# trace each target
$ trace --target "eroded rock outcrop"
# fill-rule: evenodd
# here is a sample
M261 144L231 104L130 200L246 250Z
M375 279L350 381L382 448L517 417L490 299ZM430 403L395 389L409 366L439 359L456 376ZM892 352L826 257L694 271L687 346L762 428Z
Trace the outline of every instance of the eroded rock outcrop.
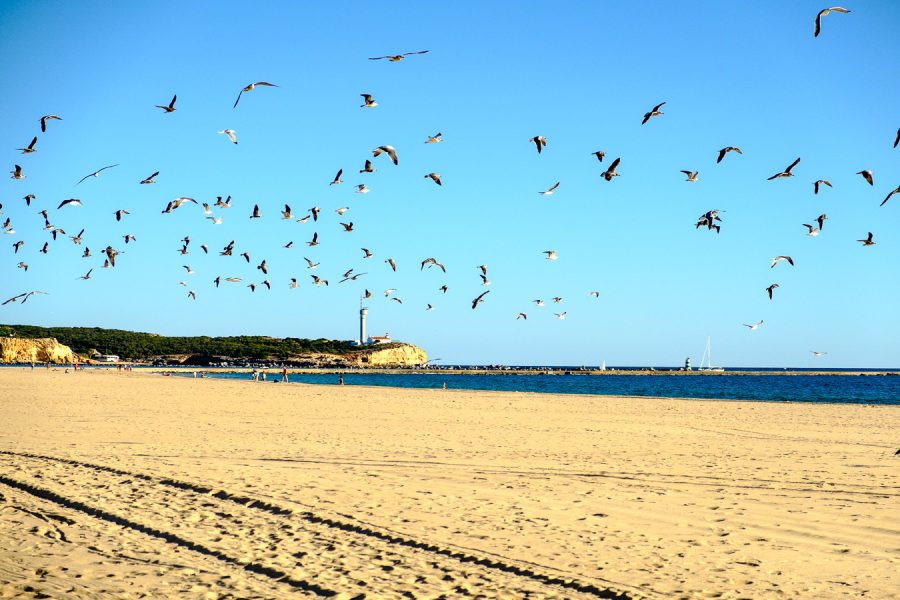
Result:
M395 367L416 366L421 365L427 362L427 356L424 350L416 346L408 344L393 344L382 349L373 349L363 354L358 357L358 365L363 366Z
M5 337L0 339L0 362L7 363L28 363L32 362L41 363L67 363L73 361L74 355L70 347L60 344L55 338L37 338L33 339L25 338Z

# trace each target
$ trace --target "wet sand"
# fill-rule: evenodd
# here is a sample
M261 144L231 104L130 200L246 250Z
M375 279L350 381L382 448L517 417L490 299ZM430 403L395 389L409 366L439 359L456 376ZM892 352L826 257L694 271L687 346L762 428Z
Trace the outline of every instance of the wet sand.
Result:
M897 590L900 547L900 407L630 398L303 385L170 377L138 372L1 369L0 402L0 597L260 597L423 598L476 596L512 598L683 597L767 598L893 597Z

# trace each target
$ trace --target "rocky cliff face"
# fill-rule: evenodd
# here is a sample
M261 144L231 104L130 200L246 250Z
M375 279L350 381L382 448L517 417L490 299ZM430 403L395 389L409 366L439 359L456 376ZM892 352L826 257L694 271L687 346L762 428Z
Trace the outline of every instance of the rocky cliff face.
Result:
M374 349L358 357L358 364L361 366L383 366L388 367L395 366L399 367L408 366L416 366L424 364L427 360L427 356L424 350L416 346L407 344L398 344L382 349Z
M39 338L35 339L0 337L0 362L6 363L17 362L29 363L34 362L43 363L47 362L56 363L63 363L72 362L74 357L72 350L67 346L60 344L53 338Z

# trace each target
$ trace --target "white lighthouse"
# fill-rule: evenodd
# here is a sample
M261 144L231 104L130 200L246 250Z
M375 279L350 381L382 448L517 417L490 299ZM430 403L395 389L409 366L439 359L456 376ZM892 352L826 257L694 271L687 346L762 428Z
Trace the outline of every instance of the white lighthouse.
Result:
M367 344L366 329L366 319L368 308L361 305L360 310L359 335L359 345L362 346Z

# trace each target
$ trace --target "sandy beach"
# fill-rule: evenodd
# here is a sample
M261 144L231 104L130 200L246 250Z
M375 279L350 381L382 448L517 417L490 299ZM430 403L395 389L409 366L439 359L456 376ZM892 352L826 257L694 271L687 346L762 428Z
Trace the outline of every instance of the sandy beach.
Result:
M167 377L155 373L0 369L3 416L0 437L0 597L129 597L266 598L294 596L353 598L703 598L888 598L897 595L900 552L900 409L894 406L819 405L323 386Z

